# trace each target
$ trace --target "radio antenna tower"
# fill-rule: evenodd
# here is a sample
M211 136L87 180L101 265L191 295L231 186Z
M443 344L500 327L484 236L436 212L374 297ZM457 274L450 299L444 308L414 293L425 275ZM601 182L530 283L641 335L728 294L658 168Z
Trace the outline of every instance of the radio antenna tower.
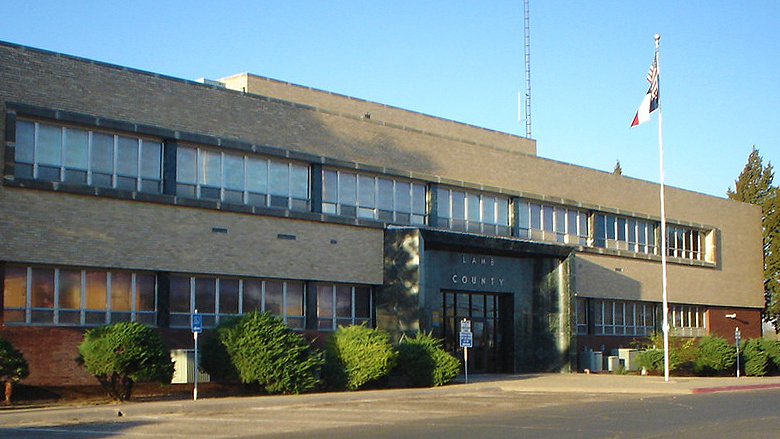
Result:
M523 101L524 103L524 117L526 128L526 137L530 139L531 137L531 87L530 64L530 23L529 0L524 0L524 53L525 75L525 93Z

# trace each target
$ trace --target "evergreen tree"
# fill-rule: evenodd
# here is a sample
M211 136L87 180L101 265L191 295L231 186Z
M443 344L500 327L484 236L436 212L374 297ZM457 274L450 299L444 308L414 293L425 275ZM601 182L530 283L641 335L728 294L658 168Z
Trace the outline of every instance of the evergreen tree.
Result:
M778 187L772 185L774 174L771 162L764 166L758 151L754 146L747 163L735 183L735 190L728 189L727 196L732 199L762 206L763 214L762 220L763 234L764 268L764 288L765 300L764 319L772 323L776 331L780 333L780 214L778 194Z
M619 160L617 160L613 170L613 173L617 175L622 175L622 168Z

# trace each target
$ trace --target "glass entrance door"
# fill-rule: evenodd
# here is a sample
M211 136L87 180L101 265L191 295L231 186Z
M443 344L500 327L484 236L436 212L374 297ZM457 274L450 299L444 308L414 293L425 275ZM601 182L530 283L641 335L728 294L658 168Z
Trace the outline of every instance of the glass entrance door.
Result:
M445 349L458 358L462 358L462 350L459 346L460 321L464 318L470 320L473 337L473 346L469 351L469 373L493 373L502 372L503 354L499 310L500 294L479 294L442 291L445 341Z

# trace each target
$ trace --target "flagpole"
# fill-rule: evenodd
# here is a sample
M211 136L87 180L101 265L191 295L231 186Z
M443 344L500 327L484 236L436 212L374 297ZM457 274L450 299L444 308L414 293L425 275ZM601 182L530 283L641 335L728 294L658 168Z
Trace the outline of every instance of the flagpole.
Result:
M669 370L670 366L669 357L669 332L667 288L667 243L665 205L664 163L663 156L662 115L662 108L660 96L658 102L658 126L659 148L660 176L660 197L661 219L661 250L662 272L663 329L664 355L664 380L669 382ZM660 78L659 43L660 34L655 34L654 38L655 42L655 49L656 65L658 78Z

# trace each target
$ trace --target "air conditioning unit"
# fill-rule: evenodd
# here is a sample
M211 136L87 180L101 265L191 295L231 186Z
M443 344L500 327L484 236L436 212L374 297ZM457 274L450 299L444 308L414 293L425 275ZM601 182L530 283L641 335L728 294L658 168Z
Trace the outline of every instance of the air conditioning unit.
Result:
M176 349L171 351L171 357L174 364L174 372L172 382L173 384L180 383L194 383L197 369L195 362L194 349ZM210 382L210 376L204 372L198 372L198 382Z

